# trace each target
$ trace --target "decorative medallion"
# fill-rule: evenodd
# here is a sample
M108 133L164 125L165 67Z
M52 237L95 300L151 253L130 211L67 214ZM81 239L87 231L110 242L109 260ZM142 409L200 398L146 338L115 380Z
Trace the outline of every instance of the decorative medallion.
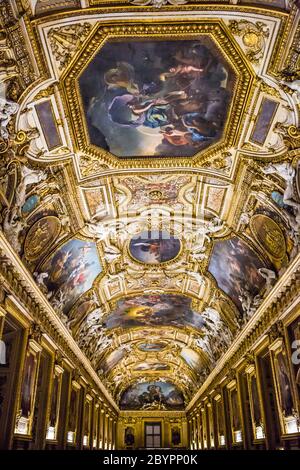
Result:
M281 229L277 223L269 217L265 215L261 214L257 214L252 217L250 223L251 230L255 237L259 243L272 257L276 259L280 259L284 257L286 252L286 244L284 235Z
M181 243L178 238L171 235L167 232L159 231L146 231L134 236L130 242L129 247L130 255L136 260L148 264L158 264L173 260L177 257L181 249Z
M57 238L60 232L61 225L59 219L53 216L48 216L40 219L30 228L27 234L24 245L24 251L25 257L29 260L35 260L39 258L54 242Z

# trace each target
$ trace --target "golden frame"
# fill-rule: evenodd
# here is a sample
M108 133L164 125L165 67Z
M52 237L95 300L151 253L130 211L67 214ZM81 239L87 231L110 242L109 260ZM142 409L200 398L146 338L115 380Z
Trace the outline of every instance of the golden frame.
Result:
M240 400L239 387L237 382L235 379L227 385L228 399L229 404L230 420L230 426L232 443L233 447L237 447L243 444L244 437L243 428L242 418L243 416L242 411L240 405ZM238 418L240 426L238 430L235 426L234 419L236 417ZM233 397L235 393L235 399ZM235 416L237 412L238 416Z
M139 23L135 25L128 23L113 24L109 23L97 26L84 43L83 49L77 53L61 77L61 86L64 105L69 115L75 150L80 154L96 158L102 163L117 168L166 167L199 166L220 152L233 145L237 140L241 131L240 123L248 106L254 77L253 71L241 54L236 43L231 40L231 35L221 20L196 20L193 24L175 21L162 24L156 21L150 23ZM145 157L141 158L127 157L117 157L89 143L87 128L83 115L79 87L77 80L86 67L93 59L104 44L111 40L145 39L153 40L174 39L191 39L201 36L209 36L232 68L237 78L233 100L229 108L227 120L224 130L225 140L215 144L192 157Z
M279 107L280 103L274 99L264 96L261 101L256 115L249 139L249 142L253 143L258 146L263 148L267 138L273 124L274 119ZM269 101L275 103L275 107L269 122L267 128L265 136L264 141L263 143L257 141L253 139L253 135L256 129L257 124L259 119L264 105L266 101Z
M265 440L265 426L262 406L260 396L258 379L254 364L249 366L245 370L247 377L247 383L250 405L250 409L252 429L252 437L254 443L260 442ZM255 422L255 407L253 394L252 390L252 381L255 380L258 398L258 402L256 405L258 406L260 414L260 423ZM259 426L261 428L262 436L260 437L257 436Z
M32 438L32 428L34 416L34 411L36 395L37 383L39 370L40 360L40 354L43 348L34 340L29 338L26 350L26 355L23 368L21 386L19 395L18 400L18 404L14 435L19 437L26 438ZM30 393L28 406L29 410L28 409L29 413L27 419L22 413L22 408L21 408L23 389L25 382L29 378L31 382L29 386L30 386ZM33 359L33 370L29 377L24 374L26 373L27 361L31 356Z
M277 407L280 423L281 431L283 436L288 436L299 433L298 419L295 392L293 386L293 382L290 369L288 365L288 352L283 338L278 338L270 347L271 364L273 377L274 379ZM285 416L282 392L280 384L281 379L279 375L279 365L278 356L282 354L282 360L285 361L286 371L286 379L290 388L289 392L292 403L291 415ZM296 427L295 431L291 431L291 423L292 427Z

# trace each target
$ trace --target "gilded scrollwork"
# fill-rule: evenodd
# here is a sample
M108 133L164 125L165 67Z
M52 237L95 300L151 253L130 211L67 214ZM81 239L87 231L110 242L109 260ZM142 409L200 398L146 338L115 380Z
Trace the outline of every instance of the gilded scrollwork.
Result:
M260 62L263 57L265 50L266 43L265 41L269 36L270 33L268 27L265 23L258 21L255 24L247 20L230 20L229 25L230 30L232 34L241 37L243 44L246 49L246 55L250 62L257 64Z

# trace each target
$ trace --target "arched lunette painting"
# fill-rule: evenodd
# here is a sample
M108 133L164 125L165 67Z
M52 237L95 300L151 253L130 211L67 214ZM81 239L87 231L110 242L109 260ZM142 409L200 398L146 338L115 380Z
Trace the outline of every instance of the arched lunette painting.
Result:
M174 385L168 382L162 382L159 381L155 382L148 382L135 384L128 388L123 394L120 401L120 409L150 409L158 406L162 409L183 409L184 405L184 398L181 391Z

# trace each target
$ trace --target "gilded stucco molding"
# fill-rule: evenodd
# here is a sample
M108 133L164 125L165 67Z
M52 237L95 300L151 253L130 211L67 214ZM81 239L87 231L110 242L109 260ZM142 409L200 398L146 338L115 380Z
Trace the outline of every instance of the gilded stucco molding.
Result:
M2 27L4 27L16 60L16 67L20 75L23 89L27 88L36 78L36 76L32 62L25 44L25 39L21 25L14 13L11 2L5 0L1 0L0 5L0 22Z

